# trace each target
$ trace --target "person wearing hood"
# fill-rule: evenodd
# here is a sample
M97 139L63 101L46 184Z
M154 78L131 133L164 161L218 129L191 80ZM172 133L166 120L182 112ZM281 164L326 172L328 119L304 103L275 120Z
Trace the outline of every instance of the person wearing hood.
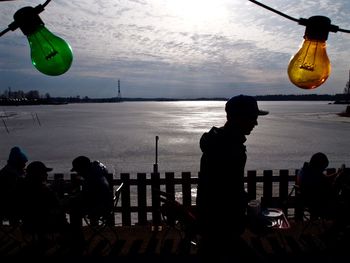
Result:
M1 220L5 219L9 220L10 225L14 225L18 224L20 215L19 214L18 201L19 203L19 194L21 191L21 187L24 177L26 164L28 160L27 156L21 148L17 146L11 148L7 162L7 163L0 171L0 216Z
M209 132L205 132L200 139L200 147L202 151L196 201L198 221L198 225L202 239L199 250L202 257L205 261L219 260L219 262L224 262L232 260L233 249L236 247L245 228L245 216L248 199L244 187L244 180L245 166L247 158L245 143L247 137L258 123L257 119L259 115L265 115L269 112L259 110L257 102L254 97L243 95L239 95L228 100L225 106L227 120L223 127L212 127Z

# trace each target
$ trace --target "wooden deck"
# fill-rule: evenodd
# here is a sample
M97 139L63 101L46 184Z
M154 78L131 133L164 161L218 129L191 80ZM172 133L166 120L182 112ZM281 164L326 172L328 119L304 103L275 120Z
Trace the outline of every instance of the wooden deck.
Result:
M23 235L18 230L11 236L4 233L4 230L8 230L8 226L1 226L0 239L0 254L1 258L10 256L31 257L44 256L58 258L64 258L87 257L90 259L101 259L116 262L135 262L149 260L160 262L199 262L197 247L193 245L187 246L182 242L178 231L170 230L166 235L166 227L162 231L152 232L150 226L128 226L114 227L118 234L118 238L109 231L104 233L106 239L97 236L80 251L63 243L51 241L47 243L45 249L38 249L34 242L28 241L24 241ZM293 262L311 260L316 260L319 262L334 262L341 258L346 258L349 253L350 243L350 231L348 230L341 234L328 237L324 234L325 226L315 225L308 227L306 231L301 235L305 223L296 223L291 220L291 228L283 231L278 230L270 231L266 233L257 235L249 230L246 230L242 237L249 250L250 256L254 255L258 262ZM89 239L90 233L88 229L84 228L85 239ZM235 251L233 247L233 253L237 254L237 257L242 257L239 251Z
M181 195L180 202L186 207L195 207L191 189L198 183L198 177L184 171L180 177L175 177L174 173L165 173L164 177L157 173L148 176L144 173L137 174L136 178L131 178L130 174L120 174L120 178L114 178L110 175L111 185L115 187L123 183L124 187L121 193L121 201L115 209L115 231L108 231L104 233L105 239L98 236L88 243L81 249L73 244L55 239L47 242L44 246L39 246L28 237L24 236L18 228L12 235L6 234L8 226L0 225L0 258L12 256L29 257L46 256L52 258L63 258L68 259L80 257L118 262L182 262L199 262L199 259L196 246L190 246L182 241L178 231L170 230L166 236L165 226L162 231L151 231L151 224L160 224L162 220L160 209L161 202L156 190L162 189L173 196L180 191ZM242 235L244 243L249 250L244 252L255 258L257 262L293 262L302 261L335 262L339 259L348 258L350 250L350 229L345 229L339 234L326 235L327 226L319 224L313 225L303 232L304 222L290 220L291 228L283 231L279 230L269 231L258 234L248 230ZM300 212L295 203L295 196L289 196L290 190L295 181L296 171L282 170L276 171L264 170L261 177L256 171L248 171L245 180L247 191L250 199L262 199L267 207L282 207L286 215L300 218ZM55 174L52 186L59 196L63 197L70 194L73 189L79 188L79 183L71 173L71 180L64 180L64 174ZM245 258L245 253L233 247L232 252L239 259ZM84 239L88 241L91 234L88 228L84 227ZM218 231L225 231L225 227L221 226ZM257 193L258 186L262 193ZM118 233L118 239L113 233ZM329 173L335 169L329 169Z

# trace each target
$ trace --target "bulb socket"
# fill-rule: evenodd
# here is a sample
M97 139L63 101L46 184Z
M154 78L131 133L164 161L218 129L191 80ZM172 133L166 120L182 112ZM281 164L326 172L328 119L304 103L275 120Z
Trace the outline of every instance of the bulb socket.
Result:
M20 28L24 35L28 36L29 35L35 32L35 31L39 26L44 25L44 23L39 16L37 11L35 8L31 7L27 6L29 7L24 7L20 9L14 14L14 18L15 22L19 28Z
M311 17L305 21L306 28L304 38L306 39L312 40L325 41L328 39L328 35L330 31L331 27L331 21L328 17L322 16L313 16Z

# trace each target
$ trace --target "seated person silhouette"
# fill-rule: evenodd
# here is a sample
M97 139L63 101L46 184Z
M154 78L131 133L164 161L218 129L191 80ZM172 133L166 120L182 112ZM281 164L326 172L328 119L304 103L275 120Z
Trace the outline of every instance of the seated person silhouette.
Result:
M73 224L81 224L81 218L87 215L92 226L98 224L98 219L102 216L109 216L111 211L113 208L113 193L106 176L107 176L108 172L106 168L101 162L97 161L91 162L89 158L85 156L79 156L73 160L72 165L74 167L70 170L77 172L78 176L82 177L82 190L69 200L69 204L73 221L74 220Z
M19 196L23 182L25 171L25 167L28 159L25 153L17 145L11 149L7 162L7 163L0 171L0 221L6 219L8 220L10 225L17 225L19 222L19 213L18 209L20 200Z
M337 198L338 196L338 191L337 182L340 177L341 171L331 174L326 174L325 171L329 163L327 156L323 152L318 152L313 154L309 162L305 162L298 174L298 185L299 183L303 204L308 207L312 216L319 216L331 219L336 217L340 209Z
M27 166L24 184L24 188L22 192L22 210L23 226L26 231L36 235L40 238L45 237L47 233L60 232L64 230L68 225L65 214L57 196L55 192L51 189L47 183L48 172L54 170L45 166L45 164L39 161L34 161Z

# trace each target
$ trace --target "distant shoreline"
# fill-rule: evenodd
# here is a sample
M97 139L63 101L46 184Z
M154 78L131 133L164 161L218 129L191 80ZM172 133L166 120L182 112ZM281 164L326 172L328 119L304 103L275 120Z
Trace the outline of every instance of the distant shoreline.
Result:
M113 103L130 102L155 101L159 102L180 101L226 101L230 98L221 97L209 98L204 97L198 98L130 98L92 98L86 97L82 98L78 97L52 97L48 98L43 98L30 100L26 99L0 99L0 106L11 106L34 105L62 105L70 103ZM347 94L325 95L308 94L306 95L259 95L254 97L259 101L334 101L334 104L350 104L350 100L347 96Z

